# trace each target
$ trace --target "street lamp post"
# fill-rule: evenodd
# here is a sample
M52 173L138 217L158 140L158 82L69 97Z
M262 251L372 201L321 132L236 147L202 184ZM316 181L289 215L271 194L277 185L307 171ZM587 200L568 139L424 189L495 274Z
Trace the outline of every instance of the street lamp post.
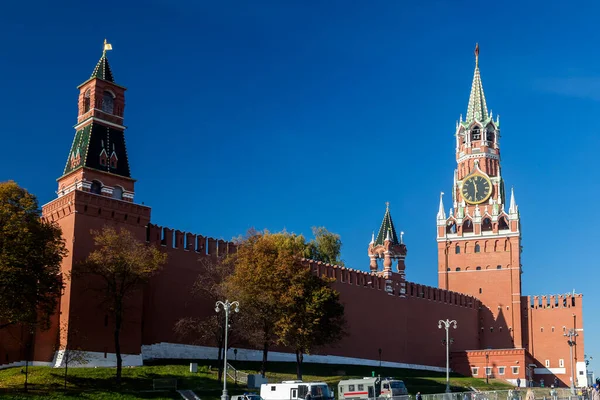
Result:
M573 347L575 344L574 338L579 334L575 331L576 330L572 328L568 330L568 332L563 334L563 336L568 337L568 341L567 342L569 346L570 352L571 375L571 384L570 386L572 395L573 394L575 394L574 370L573 359Z
M228 327L228 323L229 315L232 306L235 306L234 310L236 313L239 312L239 304L237 301L229 302L229 300L224 301L226 302L218 301L216 302L215 311L219 313L221 305L225 313L225 323L224 358L224 367L223 386L223 390L221 400L229 400L229 397L227 393L226 383L227 379L227 357Z
M457 322L454 320L444 320L439 320L438 324L438 328L441 329L443 324L446 331L446 393L450 393L449 374L449 348L450 344L449 335L449 328L453 323L453 328L456 329L457 327Z
M489 360L489 354L487 351L485 355L486 361L485 373L486 377L486 384L489 384L488 364Z

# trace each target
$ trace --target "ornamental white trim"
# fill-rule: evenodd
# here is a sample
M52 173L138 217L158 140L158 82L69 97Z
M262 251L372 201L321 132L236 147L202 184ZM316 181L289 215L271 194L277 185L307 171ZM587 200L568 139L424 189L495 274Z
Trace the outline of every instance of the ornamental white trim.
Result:
M497 234L488 235L490 234L482 235L477 235L471 234L463 236L459 236L456 234L450 234L446 233L444 236L436 238L438 242L453 241L461 241L472 240L473 238L484 239L496 239L500 237L520 237L520 233L518 230L514 232L508 231L501 231Z
M97 121L102 123L103 124L107 125L124 130L127 128L124 125L118 124L96 117L93 116L75 125L74 128L76 130L85 125L88 125L88 122L91 118L92 122L92 123Z
M473 154L466 154L462 156L457 159L457 163L460 163L468 159L491 158L490 159L496 160L500 160L500 156L486 151L487 152L480 152Z
M534 374L539 375L554 374L552 375L561 374L566 374L566 369L564 368L534 368Z
M176 359L203 359L216 360L218 351L216 347L200 346L162 342L154 344L141 346L141 355L143 360ZM401 368L442 372L446 371L445 367L385 361L382 362L377 359L369 359L339 356L323 354L308 354L304 356L304 362L310 363L331 364L358 365L379 366L394 368ZM238 348L236 357L238 361L258 361L262 360L262 350L255 350ZM292 362L296 361L295 354L281 352L269 351L269 361ZM233 347L228 350L228 358L233 359L234 355Z

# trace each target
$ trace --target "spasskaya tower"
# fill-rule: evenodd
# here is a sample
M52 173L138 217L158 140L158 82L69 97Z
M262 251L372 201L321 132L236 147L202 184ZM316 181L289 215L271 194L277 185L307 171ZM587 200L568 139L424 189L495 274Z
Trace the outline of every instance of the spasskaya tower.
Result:
M521 240L519 212L512 189L507 210L505 189L500 160L500 126L499 117L494 117L488 110L479 69L479 48L477 44L475 51L475 70L465 120L461 117L456 126L455 136L456 166L451 192L452 208L445 212L442 192L437 217L438 266L438 287L471 295L481 300L483 304L479 319L481 348L522 348L521 321L521 283L520 244Z

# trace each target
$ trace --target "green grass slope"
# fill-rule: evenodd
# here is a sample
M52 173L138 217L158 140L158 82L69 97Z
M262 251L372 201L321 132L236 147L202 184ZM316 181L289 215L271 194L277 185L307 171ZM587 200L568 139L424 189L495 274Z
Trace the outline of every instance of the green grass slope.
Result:
M198 373L189 373L189 364L183 364L180 360L177 364L144 366L123 369L123 380L120 388L116 387L114 382L115 368L70 368L67 380L67 390L63 390L64 380L64 369L55 369L47 367L29 367L29 390L26 394L22 390L25 377L20 367L0 370L0 398L5 399L128 399L175 399L182 398L174 391L153 392L153 379L174 378L178 379L178 389L191 389L204 400L218 399L222 389L222 383L218 382L215 367L210 371L207 362L199 367ZM349 365L305 364L303 381L323 381L336 390L338 382L343 379L371 376L372 371L381 376L393 376L404 380L410 393L442 393L445 389L445 374L426 371ZM453 391L464 391L472 387L482 390L507 389L510 385L491 379L489 385L482 380L452 375L451 382ZM268 378L270 382L278 382L296 378L294 363L281 363L271 362L269 366ZM259 362L232 362L238 369L250 373L255 373L261 367ZM239 394L249 390L246 387L228 382L229 394Z

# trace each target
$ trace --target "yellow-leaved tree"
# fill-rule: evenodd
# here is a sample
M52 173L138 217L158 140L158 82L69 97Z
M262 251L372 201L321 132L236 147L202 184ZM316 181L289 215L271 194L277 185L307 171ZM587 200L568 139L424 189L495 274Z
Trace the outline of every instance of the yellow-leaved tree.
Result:
M117 361L116 380L118 385L121 381L122 361L120 343L120 335L125 314L125 303L130 296L137 291L166 263L167 254L161 252L156 248L135 238L130 231L123 229L117 230L112 227L104 227L100 232L92 231L96 248L74 271L73 276L95 276L101 278L96 280L94 288L100 292L101 299L114 319L114 342Z
M245 239L237 241L237 252L228 257L227 262L235 264L234 273L227 279L226 288L230 300L239 300L241 312L252 316L252 322L245 324L250 341L263 351L261 372L264 377L267 367L268 351L272 344L282 344L296 352L297 374L300 379L303 355L323 345L333 344L343 336L345 330L344 307L339 301L339 294L331 288L330 282L313 275L310 270L301 260L308 246L303 236L284 232L277 233L250 231Z

